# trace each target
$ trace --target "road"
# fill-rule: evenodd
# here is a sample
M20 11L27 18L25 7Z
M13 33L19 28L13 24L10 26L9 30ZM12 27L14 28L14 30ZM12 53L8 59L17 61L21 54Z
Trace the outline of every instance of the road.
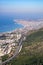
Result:
M5 64L17 56L21 50L22 46L23 36L22 36L19 42L19 46L18 47L15 51L15 52L12 57L7 60L3 62L2 63L1 65Z

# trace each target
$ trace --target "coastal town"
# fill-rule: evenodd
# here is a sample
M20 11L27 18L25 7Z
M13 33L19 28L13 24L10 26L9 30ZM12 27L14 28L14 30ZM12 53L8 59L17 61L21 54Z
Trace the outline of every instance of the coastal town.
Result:
M0 33L0 56L3 56L10 53L11 55L11 51L13 47L14 48L20 44L18 43L20 38L23 36L21 35L26 35L28 31L29 32L31 30L35 30L39 29L43 27L43 22L42 21L40 22L36 21L38 22L33 21L32 23L32 21L30 22L22 20L16 20L15 19L16 23L21 24L25 27L21 28L20 28L13 31L12 32ZM27 25L26 26L26 24L27 24Z
M14 58L19 54L22 48L22 41L26 40L26 38L29 34L31 34L31 33L40 29L43 28L43 22L33 22L31 21L31 22L24 21L24 23L23 23L23 20L21 20L15 23L19 23L22 24L24 27L23 28L20 28L10 32L4 32L4 33L0 33L0 64L6 64L6 62L8 62ZM3 57L8 56L8 57L6 58L6 60L3 61L2 59ZM22 21L22 23L21 22ZM25 23L27 23L25 24ZM27 25L26 25L27 24Z
M11 53L12 48L18 45L17 43L20 38L21 38L21 34L12 32L13 33L8 33L0 34L0 56L3 56L7 54Z

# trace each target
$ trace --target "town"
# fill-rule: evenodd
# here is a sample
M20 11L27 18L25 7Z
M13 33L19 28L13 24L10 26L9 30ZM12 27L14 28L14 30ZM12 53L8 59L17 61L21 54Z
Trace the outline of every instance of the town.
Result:
M0 56L3 56L7 54L11 53L12 48L13 48L19 44L17 43L20 38L21 38L21 34L20 33L10 32L11 33L6 33L0 34Z

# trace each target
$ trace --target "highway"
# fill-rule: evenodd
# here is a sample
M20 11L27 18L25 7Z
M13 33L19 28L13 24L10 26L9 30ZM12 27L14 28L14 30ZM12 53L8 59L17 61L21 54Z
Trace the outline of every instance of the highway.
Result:
M18 48L15 50L15 52L12 57L1 63L3 64L0 65L3 65L4 63L4 65L8 62L14 58L18 55L22 48L22 47L23 35L20 39Z

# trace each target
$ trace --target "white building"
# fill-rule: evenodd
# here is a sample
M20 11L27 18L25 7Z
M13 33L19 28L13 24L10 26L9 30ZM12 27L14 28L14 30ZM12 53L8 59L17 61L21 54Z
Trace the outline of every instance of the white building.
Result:
M17 34L17 41L21 38L21 34Z

